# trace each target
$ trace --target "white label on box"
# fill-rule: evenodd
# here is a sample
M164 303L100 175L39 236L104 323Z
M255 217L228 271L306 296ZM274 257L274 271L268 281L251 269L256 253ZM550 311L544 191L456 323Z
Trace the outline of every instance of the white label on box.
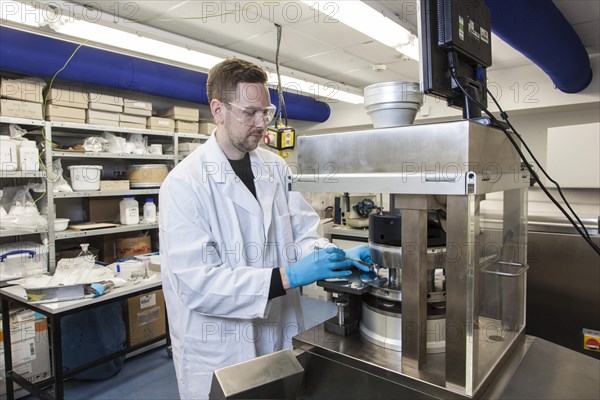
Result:
M11 323L14 322L32 321L35 320L35 312L32 310L24 310L12 315L11 316Z
M170 126L170 121L166 120L157 120L157 123L160 125L166 126Z
M156 304L156 294L152 293L153 294L141 295L140 298L140 309L142 309L155 306Z
M35 321L31 320L33 321L15 323L11 323L11 340L13 343L18 341L27 340L31 340L35 338Z
M12 358L13 365L18 365L35 360L36 358L35 340L33 339L28 340L19 342L12 342L13 337L11 339L12 354L13 360ZM0 370L4 371L5 366L4 361L4 351L2 347L0 350Z

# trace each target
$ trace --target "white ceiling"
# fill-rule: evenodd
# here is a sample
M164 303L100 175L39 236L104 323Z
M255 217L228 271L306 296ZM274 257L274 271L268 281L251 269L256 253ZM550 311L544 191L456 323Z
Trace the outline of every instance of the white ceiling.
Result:
M104 12L114 14L116 5L120 6L120 17L132 16L137 22L216 46L223 52L216 56L229 56L237 53L275 63L276 35L275 23L284 26L279 60L282 66L360 89L372 83L396 80L419 80L418 63L405 57L394 50L334 20L326 21L324 14L316 15L314 10L301 2L283 1L258 2L254 1L161 1L150 0L129 2L97 1L93 5L102 8ZM590 55L597 54L600 47L600 0L553 0L580 36ZM416 0L366 1L416 32ZM496 37L493 38L493 65L490 70L508 68L529 64L528 60ZM387 70L374 72L373 64L386 64ZM80 4L89 1L75 0Z

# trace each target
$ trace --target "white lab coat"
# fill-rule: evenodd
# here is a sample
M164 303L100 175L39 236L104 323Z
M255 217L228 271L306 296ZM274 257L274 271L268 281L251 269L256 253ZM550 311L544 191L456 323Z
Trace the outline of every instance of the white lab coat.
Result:
M182 399L208 398L213 370L292 346L290 339L304 328L298 289L288 290L286 295L268 301L272 268L282 267L308 254L315 243L324 244L317 234L319 217L300 194L288 190L286 176L289 172L282 158L260 147L250 153L258 201L235 174L213 135L203 146L188 156L170 173L160 189L159 208L161 268L174 360L180 395Z

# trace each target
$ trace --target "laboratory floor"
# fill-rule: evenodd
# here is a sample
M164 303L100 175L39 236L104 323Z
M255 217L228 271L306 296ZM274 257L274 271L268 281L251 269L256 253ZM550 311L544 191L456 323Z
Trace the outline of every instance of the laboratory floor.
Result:
M151 400L175 400L179 398L174 369L172 361L168 356L165 347L162 346L127 359L121 371L109 379L98 381L87 381L72 380L65 382L65 399L70 400L91 399L114 400L130 399ZM336 306L332 303L309 298L302 296L302 304L306 329L314 326L336 314ZM35 399L35 396L26 396L26 400Z

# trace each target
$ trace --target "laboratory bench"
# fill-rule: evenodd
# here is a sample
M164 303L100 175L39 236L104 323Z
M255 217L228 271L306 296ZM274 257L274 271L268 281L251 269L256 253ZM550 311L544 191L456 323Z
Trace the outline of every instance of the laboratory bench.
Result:
M21 307L42 314L47 318L51 361L52 376L36 383L32 383L13 370L12 351L4 351L4 360L6 375L6 391L8 400L14 399L14 383L18 384L33 395L46 399L64 399L64 380L91 368L164 340L169 344L168 325L165 321L165 333L137 344L130 343L129 330L127 332L127 344L125 348L67 371L63 372L63 359L61 335L61 319L66 316L112 303L122 301L159 290L162 286L160 274L156 273L149 278L127 283L121 287L115 288L99 297L49 303L32 303L27 301L25 289L20 286L11 286L0 288L0 299L2 312L8 317L8 312L3 312L11 307ZM10 318L2 318L4 349L12 349L11 344ZM46 390L51 386L55 387L53 395Z

